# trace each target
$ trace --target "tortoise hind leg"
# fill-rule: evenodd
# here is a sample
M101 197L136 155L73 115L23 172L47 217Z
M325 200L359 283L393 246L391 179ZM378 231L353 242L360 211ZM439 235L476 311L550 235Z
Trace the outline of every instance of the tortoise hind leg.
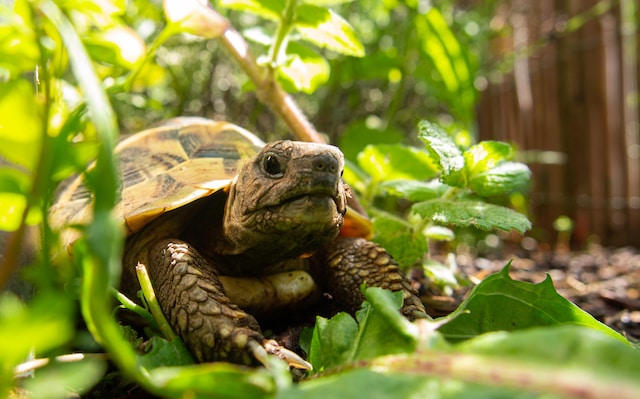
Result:
M427 317L424 306L407 278L400 270L397 263L386 250L375 243L361 238L349 238L339 237L329 249L322 253L314 272L323 283L323 288L328 290L336 302L348 311L355 312L360 306L364 298L360 287L364 284L369 287L373 286L403 292L404 301L401 311L404 316L411 320L422 317Z
M252 343L262 345L264 340L257 321L230 301L219 282L215 268L190 245L182 241L165 239L152 246L148 251L148 268L159 303L174 330L183 340L198 361L226 360L243 364L256 364L256 359L251 354Z

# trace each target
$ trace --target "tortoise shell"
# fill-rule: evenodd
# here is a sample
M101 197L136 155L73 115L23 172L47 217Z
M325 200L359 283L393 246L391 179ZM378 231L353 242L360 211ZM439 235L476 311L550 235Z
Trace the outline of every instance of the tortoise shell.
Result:
M114 210L116 215L121 218L129 236L137 232L150 222L166 212L180 207L228 187L236 176L242 163L259 152L265 143L248 131L232 123L196 117L182 117L169 120L161 125L135 134L121 141L114 150L120 161L121 187L120 200ZM61 188L60 193L50 212L52 227L58 227L86 223L91 218L92 196L79 175ZM349 212L341 235L367 237L371 232L369 222L355 212ZM64 245L70 245L75 239L69 235L63 238Z

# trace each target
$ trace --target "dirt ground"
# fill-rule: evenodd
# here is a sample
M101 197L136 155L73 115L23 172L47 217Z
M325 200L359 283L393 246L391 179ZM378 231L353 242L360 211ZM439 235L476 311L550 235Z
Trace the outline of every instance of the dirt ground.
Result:
M499 271L512 258L511 275L513 279L537 283L545 279L548 273L551 277L556 289L560 294L591 314L596 318L620 332L633 342L640 342L640 252L634 248L605 248L592 244L587 251L572 252L564 250L546 251L534 251L516 250L508 255L474 256L463 252L456 255L456 263L460 273L472 281L480 281L489 274ZM427 300L435 311L445 314L456 308L469 289L460 289L452 295L437 296Z

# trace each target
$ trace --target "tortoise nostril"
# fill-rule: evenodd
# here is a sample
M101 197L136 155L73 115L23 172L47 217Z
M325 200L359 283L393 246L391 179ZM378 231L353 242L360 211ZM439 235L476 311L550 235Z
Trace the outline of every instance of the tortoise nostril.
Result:
M314 171L319 172L332 173L337 173L339 164L337 159L333 156L328 154L324 154L316 157L312 163Z

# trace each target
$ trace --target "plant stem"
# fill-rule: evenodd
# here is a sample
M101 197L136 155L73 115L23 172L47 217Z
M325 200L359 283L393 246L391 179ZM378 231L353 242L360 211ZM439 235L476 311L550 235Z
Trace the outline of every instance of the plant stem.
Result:
M176 336L165 317L156 298L155 293L146 268L144 264L139 263L136 267L136 272L142 291L149 306L151 313L156 321L159 328L164 337L171 342Z
M274 42L270 46L268 58L269 58L269 66L273 71L279 64L279 57L283 47L287 42L287 36L292 26L292 22L294 15L295 7L298 0L287 0L286 3L284 12L278 24Z

